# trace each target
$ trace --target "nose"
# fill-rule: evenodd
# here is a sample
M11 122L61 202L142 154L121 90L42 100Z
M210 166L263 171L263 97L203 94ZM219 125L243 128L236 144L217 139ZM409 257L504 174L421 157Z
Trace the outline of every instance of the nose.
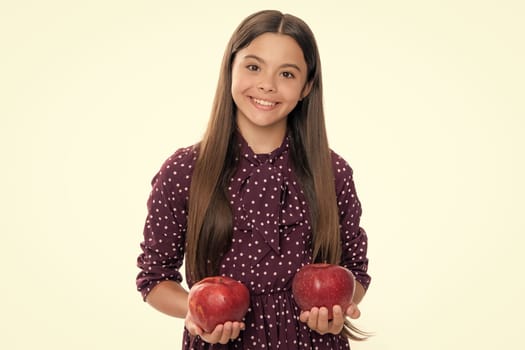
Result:
M274 80L271 76L265 75L267 76L262 76L260 81L258 82L257 87L260 91L267 93L275 92L276 90L276 86Z

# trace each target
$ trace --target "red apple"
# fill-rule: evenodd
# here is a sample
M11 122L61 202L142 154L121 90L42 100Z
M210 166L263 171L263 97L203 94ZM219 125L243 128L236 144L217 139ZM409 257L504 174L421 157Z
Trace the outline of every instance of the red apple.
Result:
M337 265L322 263L304 265L295 275L292 284L292 292L295 300L302 311L309 311L314 307L325 307L328 309L329 319L333 319L333 305L340 305L344 313L351 303L355 289L355 279L353 274L347 269L341 266Z
M188 299L188 311L191 318L198 326L208 333L212 332L217 325L222 324L228 321L242 321L249 307L250 297L248 289L244 284L226 276L214 276L205 278L193 285L189 292Z

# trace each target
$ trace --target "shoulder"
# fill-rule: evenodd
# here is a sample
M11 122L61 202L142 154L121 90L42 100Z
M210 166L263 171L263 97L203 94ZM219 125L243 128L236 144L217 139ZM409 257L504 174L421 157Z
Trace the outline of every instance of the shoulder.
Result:
M342 177L348 176L351 177L353 174L353 170L347 161L341 156L335 152L336 151L331 150L331 153L332 165L335 178L343 176Z
M154 182L160 179L164 182L171 182L177 179L176 183L190 181L194 166L198 155L196 146L188 146L190 147L179 148L168 157L163 163L152 181Z
M180 148L175 151L171 156L166 159L163 165L164 168L189 169L192 169L196 161L198 153L197 152L197 148L194 146L190 146L188 147Z
M332 149L331 152L332 166L336 187L337 194L345 187L350 184L353 180L353 169L345 159L334 151Z

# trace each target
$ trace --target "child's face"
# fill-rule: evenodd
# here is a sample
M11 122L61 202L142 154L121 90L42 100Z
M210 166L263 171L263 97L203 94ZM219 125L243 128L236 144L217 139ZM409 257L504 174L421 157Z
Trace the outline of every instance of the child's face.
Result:
M231 90L234 101L237 107L237 123L240 130L251 134L266 131L278 131L283 132L286 128L286 118L301 98L305 97L309 91L309 84L306 84L307 72L307 67L301 48L294 39L289 36L272 33L265 33L253 40L248 46L237 52L232 67L232 83Z

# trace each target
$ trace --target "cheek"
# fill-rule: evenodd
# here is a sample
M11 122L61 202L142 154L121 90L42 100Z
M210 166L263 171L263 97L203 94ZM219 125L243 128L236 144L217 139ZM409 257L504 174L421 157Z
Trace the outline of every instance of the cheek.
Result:
M242 88L236 81L232 81L231 90L231 94L233 99L236 104L239 102L242 95Z
M241 94L244 90L246 90L249 85L247 81L242 75L243 74L237 74L234 72L232 72L232 80L231 91L233 96Z
M286 88L282 90L286 95L289 100L297 100L301 99L302 91L302 85L298 84L291 84L293 85L286 86Z

